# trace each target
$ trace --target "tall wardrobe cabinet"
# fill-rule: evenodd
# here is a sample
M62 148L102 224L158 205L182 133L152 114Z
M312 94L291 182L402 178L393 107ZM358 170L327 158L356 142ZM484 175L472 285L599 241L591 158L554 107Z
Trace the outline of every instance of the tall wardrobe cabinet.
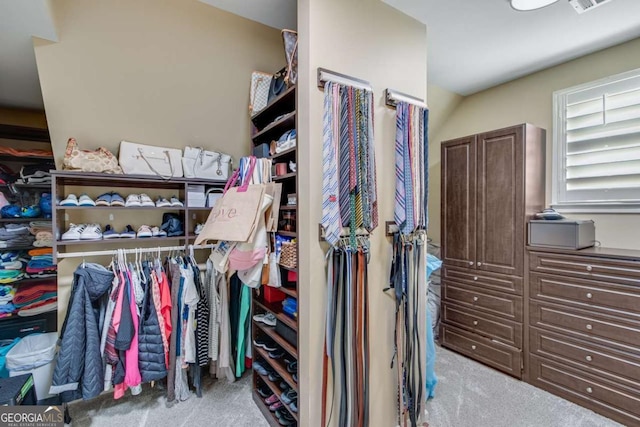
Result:
M443 286L442 313L442 345L519 378L522 376L523 310L523 282L527 219L544 208L545 194L545 130L529 124L515 126L443 142L441 148L442 174L441 178Z

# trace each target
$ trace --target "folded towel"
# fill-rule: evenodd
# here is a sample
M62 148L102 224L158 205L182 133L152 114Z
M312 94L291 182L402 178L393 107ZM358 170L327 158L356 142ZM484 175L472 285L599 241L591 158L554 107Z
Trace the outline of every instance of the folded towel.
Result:
M57 286L55 281L47 283L42 283L31 285L20 286L15 295L12 303L18 308L40 301L57 297Z
M8 313L12 313L16 311L16 307L11 303L6 303L8 304L4 304L0 305L0 313L4 314Z
M57 310L57 298L52 298L40 301L20 308L18 312L18 316L24 317L31 316L43 313Z
M40 249L35 249L29 250L28 254L33 257L36 256L51 254L53 253L51 248L42 248Z

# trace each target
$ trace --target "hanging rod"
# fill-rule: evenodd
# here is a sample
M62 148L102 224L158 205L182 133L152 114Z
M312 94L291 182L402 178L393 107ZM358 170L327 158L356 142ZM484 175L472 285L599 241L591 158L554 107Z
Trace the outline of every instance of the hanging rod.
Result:
M373 90L370 82L360 79L319 67L317 70L317 82L318 88L323 89L326 82L328 81L344 85L367 90Z
M398 102L402 101L411 104L424 108L428 108L427 104L425 103L423 99L419 98L396 91L392 89L387 88L384 92L385 102L386 105L395 108Z
M362 228L358 228L356 231L356 236L370 236L371 234L366 229ZM325 235L324 230L321 223L318 224L319 228L319 232L318 236L320 242L325 240ZM350 237L350 228L348 227L343 227L341 232L340 235L341 238Z
M97 251L79 252L57 253L56 257L59 259L68 258L79 258L93 256L113 256L123 252L124 254L145 253L152 253L160 251L162 252L175 251L183 251L186 249L193 248L194 250L203 249L211 249L215 247L214 243L209 245L167 246L130 249L110 250Z

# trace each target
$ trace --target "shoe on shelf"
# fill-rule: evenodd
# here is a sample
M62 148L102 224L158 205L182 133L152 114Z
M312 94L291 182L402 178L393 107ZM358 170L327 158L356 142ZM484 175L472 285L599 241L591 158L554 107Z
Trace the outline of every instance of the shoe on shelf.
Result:
M258 386L257 389L258 394L263 398L265 398L265 399L273 395L273 393L269 387L263 384Z
M263 323L269 326L275 327L276 325L277 320L275 316L271 313L265 313L263 314L258 314L253 316L253 320Z
M299 412L298 411L297 404L297 398L296 400L292 402L288 405L290 410L295 413Z
M145 193L141 193L139 197L140 197L140 202L142 207L154 207L156 206L152 199L146 194Z
M127 225L124 230L120 233L120 237L123 238L134 238L136 237L136 233L132 227L130 226L132 225Z
M174 207L184 207L184 205L177 197L173 196L170 199L171 206Z
M288 384L284 381L281 381L278 386L283 391L284 391L290 388Z
M88 224L80 234L80 240L99 240L103 238L102 230L100 224Z
M60 206L78 206L78 200L77 196L73 194L69 194L66 198L59 203Z
M292 374L292 378L296 384L297 382L298 384L298 377L297 373L293 373L295 374Z
M284 350L280 349L275 349L277 350L271 351L268 354L268 356L272 359L279 359L283 357L286 353Z
M166 197L159 196L155 203L155 206L158 207L168 207L172 206L170 201L165 198Z
M273 382L278 381L279 381L282 379L280 375L276 372L275 371L271 371L268 375L269 380Z
M252 364L252 369L261 375L265 376L269 376L269 372L267 369L262 363L258 361L254 361Z
M273 351L277 350L277 346L275 344L271 339L263 338L256 338L253 342L256 347L258 347L262 348L267 351Z
M140 207L141 203L140 196L136 194L130 194L127 198L125 204L126 207Z
M167 237L167 235L166 231L163 230L156 226L151 227L152 237Z
M204 227L204 224L202 223L198 223L200 224L197 224L195 229L194 232L195 235L199 235L202 231Z
M89 207L95 207L97 203L86 194L82 194L78 200L78 206Z
M287 362L286 368L289 373L297 373L297 361Z
M107 225L105 226L105 230L103 233L103 239L109 239L120 238L120 234L114 230L111 226L112 225Z
M68 231L62 234L61 239L61 240L65 241L74 240L80 240L81 233L83 232L86 227L86 224L75 224L71 223L69 227Z
M288 405L292 402L298 398L297 393L294 389L290 388L289 389L283 392L280 397L280 400L284 403Z
M150 227L146 225L141 225L138 230L137 235L138 238L146 238L153 237L153 233L152 232L151 227Z
M36 205L31 205L33 206L27 206L22 208L20 214L21 218L36 218L41 217L42 213L40 207Z
M112 193L105 193L97 197L95 202L95 206L111 206L112 196L113 198Z
M117 193L112 193L111 196L110 206L115 207L113 206L120 207L125 207L125 201L121 195Z
M267 405L272 405L277 402L279 402L279 399L277 395L275 394L273 394L264 400Z
M276 412L275 411L284 407L284 405L282 402L278 401L269 406L269 410L272 412Z

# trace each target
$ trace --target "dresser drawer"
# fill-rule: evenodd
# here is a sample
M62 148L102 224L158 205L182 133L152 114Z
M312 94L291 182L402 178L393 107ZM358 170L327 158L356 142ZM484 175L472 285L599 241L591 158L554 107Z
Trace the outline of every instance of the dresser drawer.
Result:
M559 254L553 254L534 252L530 252L530 271L535 272L565 275L574 277L598 280L633 285L640 285L640 262L625 260L614 260L584 256Z
M598 314L585 310L530 300L530 325L562 332L566 332L574 336L590 341L599 342L605 345L617 345L622 346L632 351L640 351L640 322L625 319L608 315Z
M468 287L452 283L447 281L443 281L444 286L443 293L443 297L446 302L450 302L474 308L481 311L500 316L506 317L517 322L522 322L522 297L478 288Z
M495 273L477 272L473 270L457 269L446 267L443 270L443 279L455 282L462 283L472 286L481 286L491 290L512 292L521 296L523 292L523 280L521 277L505 275Z
M467 356L518 378L521 378L521 368L522 362L520 350L511 347L449 325L444 323L442 333L442 345Z
M533 385L553 393L629 426L640 426L640 395L638 391L591 375L583 371L574 369L552 361L532 356L530 362L530 380Z
M448 304L444 304L442 318L445 323L469 330L486 337L495 339L517 348L522 348L522 324L487 314L465 307Z
M640 287L593 281L564 276L535 273L530 273L530 297L538 299L561 303L565 303L584 308L596 308L616 312L624 311L623 315L640 316Z
M560 362L572 364L576 368L588 371L598 376L610 374L610 379L616 381L622 381L640 390L640 354L626 353L578 339L530 327L530 350L531 354L556 360Z

